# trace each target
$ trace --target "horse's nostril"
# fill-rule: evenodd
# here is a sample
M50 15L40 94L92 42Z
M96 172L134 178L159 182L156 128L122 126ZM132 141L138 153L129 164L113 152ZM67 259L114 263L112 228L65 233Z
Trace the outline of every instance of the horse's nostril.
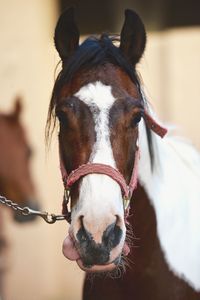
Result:
M77 234L77 238L80 243L87 243L91 241L92 240L92 236L90 232L89 234L89 231L85 228L84 223L84 216L80 216L79 218L80 222L80 228Z
M117 222L109 225L106 229L103 234L102 240L102 244L103 244L110 250L111 250L118 245L121 239L123 233L121 229L117 224Z

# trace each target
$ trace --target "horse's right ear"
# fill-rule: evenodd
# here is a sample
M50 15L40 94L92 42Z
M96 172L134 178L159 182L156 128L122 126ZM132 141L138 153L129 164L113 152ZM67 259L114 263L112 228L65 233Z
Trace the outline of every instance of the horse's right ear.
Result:
M79 44L79 31L76 25L74 18L74 10L73 6L62 13L57 23L55 30L55 37L54 35L55 46L62 60L62 61L66 59L75 51Z
M22 101L21 97L18 96L15 98L13 110L10 115L10 119L13 121L18 121L19 119L23 108Z

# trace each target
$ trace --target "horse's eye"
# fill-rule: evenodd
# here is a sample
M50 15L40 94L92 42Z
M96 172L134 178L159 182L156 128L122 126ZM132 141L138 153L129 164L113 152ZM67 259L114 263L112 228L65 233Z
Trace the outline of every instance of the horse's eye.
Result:
M132 127L133 127L137 126L140 121L141 121L141 117L142 117L141 113L137 113L132 120L132 125L131 123Z
M29 147L27 147L27 157L30 158L31 158L33 154L33 150Z
M58 118L60 123L64 125L68 124L67 123L67 117L65 112L61 110L59 111L57 111L56 114L57 118Z

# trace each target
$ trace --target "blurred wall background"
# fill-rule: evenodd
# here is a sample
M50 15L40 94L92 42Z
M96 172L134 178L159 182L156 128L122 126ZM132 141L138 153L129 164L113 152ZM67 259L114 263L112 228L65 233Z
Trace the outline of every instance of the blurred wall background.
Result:
M73 3L77 9L77 20L83 35L104 31L119 32L123 21L123 11L125 7L134 8L138 11L144 20L148 31L148 43L145 54L138 68L143 80L150 101L158 114L164 121L178 125L177 132L192 140L195 145L200 148L199 126L200 96L200 31L199 0L193 0L184 4L181 0L122 1L118 0L102 1L87 0L81 1L33 0L0 0L0 92L0 109L6 111L10 110L15 95L22 95L24 102L24 123L27 129L28 136L35 153L32 163L32 170L41 202L44 209L51 212L60 212L62 196L62 183L60 179L56 134L54 136L49 153L45 152L44 130L48 107L55 76L54 71L59 59L54 49L53 38L54 27L60 11ZM75 263L68 262L63 256L61 250L62 242L66 234L68 226L65 222L47 225L41 219L32 224L20 226L12 222L8 209L4 209L5 228L9 243L8 262L8 269L4 279L6 300L80 300L82 284L84 275L78 268Z

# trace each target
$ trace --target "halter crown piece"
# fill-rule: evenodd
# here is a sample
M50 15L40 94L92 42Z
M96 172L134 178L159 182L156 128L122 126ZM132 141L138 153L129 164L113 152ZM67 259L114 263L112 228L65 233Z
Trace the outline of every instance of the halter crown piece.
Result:
M138 146L135 152L134 164L130 181L128 186L125 179L123 175L116 169L108 165L99 163L89 163L83 164L69 174L67 172L63 162L61 151L59 151L60 159L60 168L65 191L63 199L63 212L67 215L66 219L70 224L71 220L71 213L68 209L68 204L70 200L70 190L73 184L85 176L89 174L102 174L106 175L110 177L118 183L121 188L122 193L123 197L125 214L125 220L127 223L127 218L129 213L129 209L130 201L132 197L133 193L137 186L138 170L138 166L140 154ZM158 135L163 138L167 132L167 129L161 126L145 111L144 114L145 121L147 126Z

